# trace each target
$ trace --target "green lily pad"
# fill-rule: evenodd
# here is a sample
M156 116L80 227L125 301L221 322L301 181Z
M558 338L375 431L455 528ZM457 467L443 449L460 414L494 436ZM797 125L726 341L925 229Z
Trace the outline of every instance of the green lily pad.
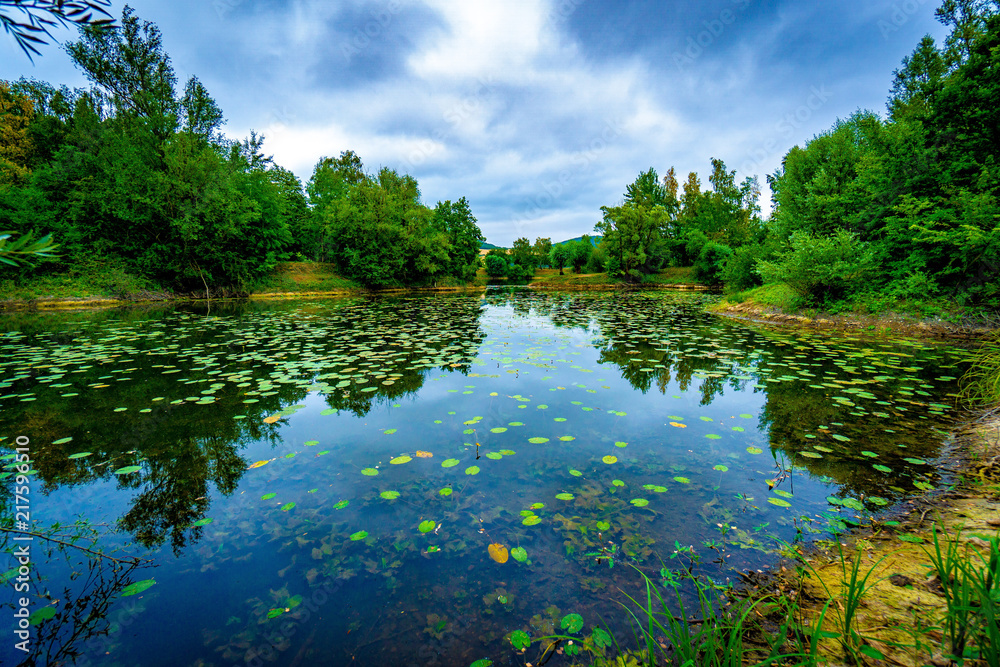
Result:
M349 539L352 541L357 541L364 540L368 535L367 531L362 530L352 534Z
M636 507L644 507L648 505L649 501L645 499L641 498L631 499L630 503Z
M122 597L127 597L142 593L157 583L155 579L151 578L133 583L125 587L121 592Z
M435 521L431 520L423 520L418 526L418 531L425 534L435 530L437 525Z
M376 476L380 473L377 469L371 468L366 468L361 470L361 474L367 476Z
M120 468L114 471L113 474L118 475L124 475L133 473L141 471L141 467L133 465Z
M528 557L526 550L522 547L515 547L509 550L510 556L519 562L526 562Z
M561 500L569 501L574 499L574 495L570 493L563 492L563 493L556 494L555 498Z
M468 475L476 475L480 472L480 468L477 466L470 466L465 470L465 474Z
M461 462L457 459L453 458L445 459L440 465L445 468L450 468L458 465Z
M541 518L536 515L532 514L532 515L526 517L522 520L522 524L526 526L532 526L541 523Z
M399 491L391 490L380 492L380 496L384 499L388 500L392 500L397 499L400 495Z
M295 507L297 503L293 502L289 502L281 507L280 509L285 512L289 511Z

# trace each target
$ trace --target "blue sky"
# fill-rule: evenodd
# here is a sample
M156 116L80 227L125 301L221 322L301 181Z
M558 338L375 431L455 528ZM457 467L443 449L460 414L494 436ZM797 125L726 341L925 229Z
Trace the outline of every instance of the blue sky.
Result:
M742 178L756 173L765 187L763 209L770 207L764 176L775 171L786 151L861 108L883 113L892 73L925 33L942 41L945 29L933 19L938 0L709 0L697 3L644 0L138 0L132 4L140 17L159 25L180 84L196 74L224 110L227 135L242 139L253 129L265 135L265 150L307 182L318 159L350 149L360 154L369 172L385 165L417 177L425 204L466 196L489 242L508 246L516 237L564 239L592 232L602 205L619 204L627 184L652 165L661 175L673 165L683 181L689 171L697 171L706 187L712 157L720 158ZM0 38L0 79L35 78L82 87L87 83L57 45L48 45L33 66L6 35ZM74 37L69 31L56 34L64 41ZM117 17L124 4L113 0Z

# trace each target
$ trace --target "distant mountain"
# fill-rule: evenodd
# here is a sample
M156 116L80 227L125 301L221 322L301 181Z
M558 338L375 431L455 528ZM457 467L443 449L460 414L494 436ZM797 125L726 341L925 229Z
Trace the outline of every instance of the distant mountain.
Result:
M485 242L481 242L480 249L488 249L486 250L497 248L498 246Z
M576 242L582 240L582 236L581 236L552 244L555 245L561 245ZM601 236L593 236L593 235L589 237L592 245L597 246L603 237Z

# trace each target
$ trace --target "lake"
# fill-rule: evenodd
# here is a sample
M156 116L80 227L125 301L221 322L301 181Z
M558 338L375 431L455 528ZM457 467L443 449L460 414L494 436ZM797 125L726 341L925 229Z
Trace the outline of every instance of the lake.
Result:
M31 655L38 664L121 665L469 665L481 659L512 666L537 659L538 644L518 655L508 637L518 629L535 637L572 630L583 639L599 626L628 646L634 637L619 601L641 593L638 568L662 584L691 564L720 585L775 562L779 541L826 539L872 517L884 518L901 502L949 483L934 466L964 408L955 395L970 354L956 346L744 324L703 312L712 295L663 291L555 293L500 289L472 295L388 296L177 306L67 313L30 312L0 314L0 444L4 527L12 527L16 511L14 455L19 436L30 453L30 569ZM14 637L17 564L12 556L0 564L5 637ZM0 649L3 665L26 659L8 638ZM5 553L25 543L4 532ZM548 665L569 664L568 656L555 656Z

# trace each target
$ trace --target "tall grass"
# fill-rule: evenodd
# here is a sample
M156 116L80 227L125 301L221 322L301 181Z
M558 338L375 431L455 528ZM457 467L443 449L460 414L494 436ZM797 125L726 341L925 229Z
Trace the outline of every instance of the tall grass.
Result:
M763 596L752 599L731 600L719 592L718 587L695 576L691 576L697 595L697 609L689 611L679 590L674 589L675 613L661 590L647 575L637 569L645 581L645 598L642 602L626 594L636 608L628 610L640 630L639 644L644 647L644 664L651 666L669 664L687 667L741 667L745 665L793 665L812 666L818 663L818 641L825 634L820 631L827 607L823 609L815 628L803 632L796 621L797 609L794 602L783 596ZM765 618L771 619L767 628L761 620Z
M1000 562L1000 534L988 540L989 548L986 555L959 540L960 534L943 546L936 525L933 530L933 551L926 551L937 571L945 597L947 609L944 625L952 659L960 664L967 659L978 659L991 667L1000 667Z
M962 392L963 396L973 402L993 406L1000 406L1000 334L995 334L992 338L986 341L974 356L971 368L962 378Z

